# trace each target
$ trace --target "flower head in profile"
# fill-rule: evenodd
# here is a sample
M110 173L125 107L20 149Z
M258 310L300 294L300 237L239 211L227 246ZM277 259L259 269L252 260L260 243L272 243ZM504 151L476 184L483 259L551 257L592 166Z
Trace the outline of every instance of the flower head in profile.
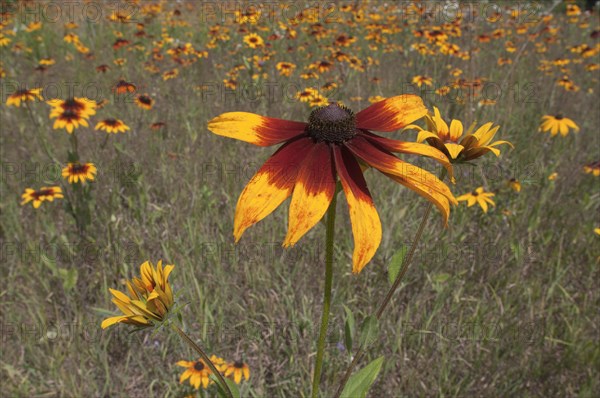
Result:
M586 164L583 168L584 172L588 174L592 174L592 175L597 177L600 176L600 160L593 162Z
M27 188L22 195L22 199L21 205L32 202L34 208L39 208L43 201L52 201L56 198L64 198L61 187L57 186L53 186L51 187L43 187L38 190Z
M117 323L131 324L140 328L152 326L154 323L161 322L165 319L174 302L172 289L168 281L169 276L174 267L173 265L166 265L163 270L162 261L159 260L155 268L149 261L144 262L140 267L140 277L136 277L126 282L127 288L126 294L114 289L109 289L113 297L112 301L119 309L123 315L107 318L102 322L101 327L104 329Z
M232 362L227 364L225 372L225 376L232 377L235 383L238 384L241 382L243 376L245 380L249 380L250 374L249 366L245 362L239 361Z
M434 106L434 114L425 116L427 126L427 130L415 125L409 125L404 129L416 129L420 132L417 137L417 142L427 141L432 146L441 151L450 158L453 163L473 160L482 156L488 152L492 152L499 157L500 151L496 146L506 144L513 147L511 143L507 141L491 142L500 126L493 127L493 123L489 122L481 126L472 134L468 131L463 138L463 126L461 121L454 119L451 122L449 127L442 117L438 108Z
M370 130L385 132L395 131L424 116L427 110L417 95L401 95L378 102L356 114L345 106L334 103L313 110L307 123L272 118L244 112L229 112L212 119L208 124L208 129L218 135L237 139L261 146L283 144L264 164L245 187L238 200L234 220L234 237L237 242L246 229L265 218L291 195L287 236L282 244L286 247L293 246L323 218L336 192L338 178L347 200L354 239L353 272L358 273L374 255L382 239L382 227L377 211L363 175L363 168L370 166L429 200L438 207L447 223L451 204L457 201L445 184L431 173L399 159L393 153L415 154L430 157L452 170L449 160L442 152L428 145L397 141L374 134Z
M515 178L510 178L512 179L508 180L507 185L514 191L518 193L519 192L520 192L522 187L520 181Z
M180 383L184 383L185 381L189 379L189 382L194 388L199 389L201 385L205 389L214 382L209 378L212 372L206 363L201 359L196 360L198 361L185 361L183 360L176 363L179 366L186 368L186 369L180 376Z
M496 195L490 192L485 192L484 187L480 187L475 190L466 194L462 195L457 198L458 201L466 201L469 208L475 204L478 204L486 214L488 210L488 204L494 206L495 206L495 202L490 198Z
M123 133L130 129L124 122L118 119L110 118L102 121L96 124L95 129L96 130L106 131L108 133L114 133L116 134L120 132Z
M89 181L93 181L97 172L97 169L93 163L80 163L68 163L66 167L62 169L62 174L63 178L67 179L70 184L77 183L80 181L84 183L89 180Z
M571 129L576 132L580 130L573 120L565 117L560 114L555 115L546 115L542 116L542 122L539 128L539 131L544 132L550 132L551 136L556 136L560 132L561 136L566 136Z
M13 105L20 108L21 102L33 101L38 100L43 101L41 94L42 88L34 88L32 89L20 89L9 95L6 101L6 105L9 106Z
M154 104L154 100L148 95L147 94L144 94L136 96L135 101L138 106L143 109L150 110L151 110Z

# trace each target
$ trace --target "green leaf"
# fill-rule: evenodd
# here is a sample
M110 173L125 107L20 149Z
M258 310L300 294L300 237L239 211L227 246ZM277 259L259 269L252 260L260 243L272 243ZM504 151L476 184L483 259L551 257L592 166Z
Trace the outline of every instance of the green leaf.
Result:
M447 281L451 276L450 274L446 273L441 273L433 276L433 281L436 283L443 283Z
M58 273L62 280L64 290L69 291L73 289L76 285L78 274L76 269L71 269L59 268Z
M341 398L365 398L367 393L371 387L381 369L383 363L384 357L382 356L373 361L368 365L350 377L346 385L341 394Z
M361 347L365 348L372 344L376 340L378 333L378 321L376 317L371 315L371 316L367 317L363 323L361 327L361 332L360 339Z
M408 249L407 245L402 245L401 247L393 256L388 267L388 276L390 284L393 284L400 271L403 261Z
M350 353L352 352L353 341L355 332L355 319L352 312L348 307L344 305L344 309L346 314L344 344L347 351Z
M240 394L238 386L231 380L231 379L225 378L224 379L232 394L233 398L241 398ZM220 397L227 398L227 395L219 383L217 378L213 375L210 377L215 381L217 386L218 386L218 393Z

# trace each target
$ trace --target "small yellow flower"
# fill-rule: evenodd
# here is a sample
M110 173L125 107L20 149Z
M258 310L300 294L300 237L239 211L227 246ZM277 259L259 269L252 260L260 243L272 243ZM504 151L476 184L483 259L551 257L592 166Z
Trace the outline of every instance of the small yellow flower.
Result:
M93 181L97 172L97 169L94 164L90 163L69 163L62 171L62 176L71 184L80 182L84 183L88 180Z
M22 199L21 206L33 200L33 207L38 209L43 201L52 201L56 198L63 198L61 187L57 186L51 187L43 187L38 190L27 188L22 195Z
M194 388L199 389L201 385L205 389L214 382L209 378L212 372L206 363L201 359L196 360L198 361L178 361L176 364L187 369L181 374L180 379L180 383L184 383L185 381L189 379L189 382Z
M490 151L499 157L500 151L496 146L506 144L512 147L514 146L508 141L499 141L491 142L500 126L493 127L493 123L489 122L481 126L473 133L469 133L475 125L471 127L463 138L463 125L461 121L453 119L449 126L442 118L438 108L434 106L434 115L426 115L425 118L427 126L427 131L416 125L409 125L404 129L416 129L420 132L417 137L417 142L420 143L426 140L428 144L443 152L453 162L469 161L480 157Z
M142 109L151 110L153 106L154 102L154 101L149 95L145 94L141 95L138 95L135 99L136 104Z
M597 177L600 176L600 160L587 164L583 167L584 172L590 174Z
M556 172L551 173L548 177L548 180L553 181L557 179L558 175L558 173Z
M290 76L296 67L296 65L292 63L288 62L280 62L276 64L276 68L279 72L281 76Z
M477 203L483 210L486 214L488 210L488 204L495 206L495 202L490 198L496 195L490 192L485 192L483 187L478 187L475 191L456 197L457 201L467 201L468 208Z
M412 82L413 83L420 87L424 84L428 86L431 86L432 84L432 78L427 76L418 75L413 77Z
M243 376L245 380L249 380L250 375L250 371L248 365L241 361L237 361L227 364L227 367L225 371L225 376L233 377L235 383L238 384L241 382Z
M20 107L21 102L31 101L35 101L37 99L43 101L43 97L41 95L42 88L34 88L32 89L24 89L16 90L13 94L9 95L6 101L6 105L9 106L14 105L12 106Z
M108 133L116 133L120 132L124 133L126 131L130 129L124 122L118 119L110 118L104 120L100 122L95 126L95 130L102 130Z
M576 132L580 130L573 120L572 120L563 116L559 114L557 115L546 115L542 117L542 122L539 128L539 131L544 132L550 132L552 136L556 136L560 132L561 136L567 136L571 128Z
M264 42L264 40L258 35L254 33L250 33L252 34L246 35L243 39L244 43L249 47L254 49L263 46Z
M107 318L101 323L102 330L117 323L121 323L130 324L142 328L151 326L156 322L162 322L165 318L174 303L173 294L168 278L174 267L173 265L166 265L163 271L162 262L163 261L159 260L155 269L149 261L144 262L140 267L140 278L136 277L127 282L127 295L115 289L108 289L114 297L112 301L121 311L123 315Z
M595 227L594 232L598 235L600 235L600 227L596 228Z
M516 192L520 192L521 190L521 184L517 179L513 178L511 178L508 182L509 187Z

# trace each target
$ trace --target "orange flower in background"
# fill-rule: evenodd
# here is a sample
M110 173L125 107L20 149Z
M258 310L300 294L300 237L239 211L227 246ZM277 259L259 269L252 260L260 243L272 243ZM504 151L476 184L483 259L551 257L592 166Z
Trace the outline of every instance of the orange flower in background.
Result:
M237 242L246 229L268 216L285 200L291 196L288 229L283 245L287 247L292 246L321 220L334 196L338 178L347 199L354 238L353 272L358 273L374 255L380 243L382 235L381 223L363 174L362 166L371 166L393 180L416 192L436 205L447 223L450 211L450 203L458 203L446 185L431 173L398 159L392 152L421 155L434 158L451 171L451 166L447 157L437 149L424 144L396 141L373 134L370 130L392 132L426 115L427 111L421 99L414 95L401 95L378 102L356 114L344 106L332 103L312 111L307 123L272 118L244 112L229 112L212 119L208 124L208 129L215 134L240 140L260 146L283 144L264 164L246 186L238 200L234 220L234 237Z
M113 88L113 91L117 93L117 94L121 94L132 93L136 91L136 87L134 84L121 79Z

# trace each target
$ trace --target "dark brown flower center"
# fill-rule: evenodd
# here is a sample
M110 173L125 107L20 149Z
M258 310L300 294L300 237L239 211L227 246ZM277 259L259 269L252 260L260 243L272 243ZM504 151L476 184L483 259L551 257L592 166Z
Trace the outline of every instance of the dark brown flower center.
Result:
M562 120L563 118L562 114L557 114L556 116L555 114L555 119L558 120Z
M71 170L73 174L86 174L88 170L88 165L86 164L75 164L72 166L72 170Z
M116 127L119 124L116 119L112 118L111 118L104 120L104 124L112 127Z
M197 371L202 371L205 367L203 363L199 361L197 361L194 365L194 369Z
M243 362L238 360L234 362L234 367L236 368L240 368L240 369L244 367L244 363Z
M307 134L318 142L323 142L340 144L354 137L357 133L355 116L353 112L345 106L331 103L328 106L320 107L311 112L307 128Z

